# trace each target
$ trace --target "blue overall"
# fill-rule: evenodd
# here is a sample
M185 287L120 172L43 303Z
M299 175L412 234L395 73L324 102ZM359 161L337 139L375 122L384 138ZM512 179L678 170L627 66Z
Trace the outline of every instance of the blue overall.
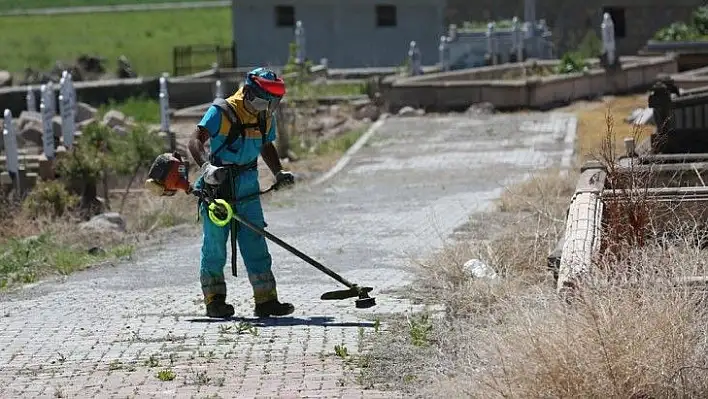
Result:
M203 240L200 263L200 280L205 301L208 305L216 294L226 295L226 286L224 276L224 268L227 258L227 245L230 233L230 224L223 227L216 226L208 219L206 204L201 204L199 211L203 226ZM259 304L270 300L277 299L276 282L271 270L271 257L264 237L239 224L237 228L237 243L253 290L255 303ZM225 165L230 164L244 165L255 161L261 152L263 135L258 128L246 128L245 137L237 137L231 145L231 150L224 148L216 155L217 161ZM227 137L231 126L229 118L216 106L212 105L207 111L198 125L204 127L210 134L210 149L212 154L219 148ZM259 195L243 201L237 202L234 207L234 211L255 225L264 228L265 222ZM236 197L241 197L256 193L260 190L257 169L242 171L232 181ZM243 92L240 90L226 100L234 109L243 124L257 123L257 117L245 110L243 103ZM272 116L267 126L268 133L265 137L266 142L273 142L276 137L276 116ZM195 188L200 189L204 182L202 178L195 183Z

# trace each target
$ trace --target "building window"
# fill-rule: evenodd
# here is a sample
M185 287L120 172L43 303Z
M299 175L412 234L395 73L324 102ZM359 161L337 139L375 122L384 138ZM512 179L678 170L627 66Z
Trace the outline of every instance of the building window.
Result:
M626 37L626 28L625 11L624 7L603 7L602 14L608 13L612 19L614 25L615 37L619 39Z
M295 11L293 6L275 6L275 21L276 27L295 27Z
M376 8L376 19L377 17L376 25L379 27L391 27L396 26L397 23L396 6L390 5L377 5Z

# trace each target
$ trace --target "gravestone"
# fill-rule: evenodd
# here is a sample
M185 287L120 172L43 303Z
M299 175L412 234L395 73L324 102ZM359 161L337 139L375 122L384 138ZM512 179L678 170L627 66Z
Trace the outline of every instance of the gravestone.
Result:
M614 24L612 19L609 13L604 13L601 25L603 52L601 59L601 63L605 68L612 69L618 66L619 63L616 54L616 48Z
M17 193L21 193L21 185L19 171L19 159L16 135L12 121L12 112L8 109L4 109L4 117L3 140L6 157L6 169L10 179L15 188Z
M296 51L295 61L298 65L304 63L306 58L306 43L305 30L301 20L296 21L295 33L295 37Z
M411 41L409 47L408 55L409 61L409 76L417 76L423 74L422 66L421 53L415 41Z
M33 88L30 86L28 86L26 97L27 110L30 111L37 111L37 106L35 94Z
M439 50L439 59L440 67L442 71L448 71L450 68L450 53L449 49L448 38L444 35L440 37Z

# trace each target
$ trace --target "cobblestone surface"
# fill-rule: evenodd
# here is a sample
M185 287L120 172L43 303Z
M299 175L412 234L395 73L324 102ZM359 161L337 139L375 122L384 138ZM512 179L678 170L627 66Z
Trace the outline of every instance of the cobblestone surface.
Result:
M240 317L225 322L204 318L198 279L199 232L187 234L164 246L136 254L132 261L113 267L97 267L71 276L62 282L44 282L0 299L0 397L210 397L396 397L396 393L364 390L346 373L347 363L335 355L334 345L344 345L350 354L358 353L361 334L371 334L378 314L409 312L414 306L387 293L409 282L406 264L436 248L455 227L466 222L471 212L485 212L504 187L524 178L528 172L558 164L563 154L568 115L531 114L483 117L451 116L389 119L342 172L320 186L302 187L278 193L265 203L268 230L359 284L373 286L378 305L368 310L355 309L353 301L319 301L322 292L343 288L337 282L270 242L281 298L297 305L294 317L269 320L253 320L251 294L241 259L238 278L228 277L229 298ZM160 370L171 370L176 378L164 382L157 377Z

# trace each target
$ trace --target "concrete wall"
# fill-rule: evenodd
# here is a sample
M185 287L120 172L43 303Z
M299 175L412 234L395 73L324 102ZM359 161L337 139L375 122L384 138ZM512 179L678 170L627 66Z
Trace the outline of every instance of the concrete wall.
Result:
M625 7L626 30L627 37L617 39L618 50L623 54L635 54L657 30L676 21L687 21L692 11L703 4L703 0L614 0L610 1L596 0L545 0L536 2L537 8L536 13L537 19L545 19L553 32L553 39L559 46L558 50L562 52L575 46L588 30L594 30L599 35L603 6ZM524 18L523 0L448 0L446 23L455 23L460 24L464 21L487 21L493 19L505 19L515 17Z
M240 66L270 65L275 66L284 65L287 61L289 44L294 41L294 27L276 27L274 6L279 5L291 5L295 7L295 20L302 20L306 33L306 57L317 63L322 58L327 58L330 66L334 68L346 68L400 66L406 60L409 42L414 39L420 47L424 65L437 63L439 38L446 30L443 20L444 1L440 0L341 0L337 1L319 0L233 0L234 38L237 45L237 59ZM396 5L397 9L397 27L377 27L375 6L382 4Z
M449 80L445 77L449 74L461 75L464 71L445 72L434 74L424 79L420 77L398 79L384 83L380 90L389 112L396 112L405 105L435 111L461 111L476 103L490 102L499 110L520 109L547 109L577 100L612 94L619 94L648 89L656 80L658 75L677 73L677 64L674 57L658 57L647 60L624 64L620 71L608 72L602 69L594 69L586 73L580 73L512 80L479 80L472 78L468 80ZM508 65L497 68L508 68Z

